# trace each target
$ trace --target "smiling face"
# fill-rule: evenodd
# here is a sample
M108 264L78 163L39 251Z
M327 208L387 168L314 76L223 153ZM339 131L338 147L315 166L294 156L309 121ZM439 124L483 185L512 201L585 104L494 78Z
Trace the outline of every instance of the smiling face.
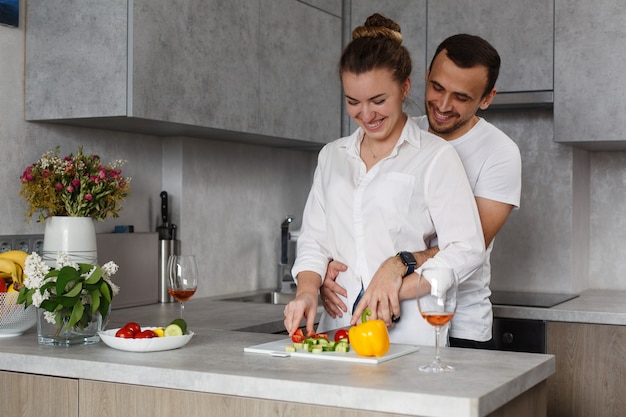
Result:
M346 103L348 113L365 132L366 137L379 143L395 143L400 136L406 120L402 108L402 104L410 89L410 78L401 83L394 79L390 70L386 69L376 69L359 74L351 72L343 72L342 80Z
M487 68L480 65L469 68L461 68L448 58L445 50L438 54L426 76L426 82L425 103L430 131L447 140L453 140L468 132L478 121L476 113L479 108L484 110L489 106L496 92L495 88L483 97L487 82Z

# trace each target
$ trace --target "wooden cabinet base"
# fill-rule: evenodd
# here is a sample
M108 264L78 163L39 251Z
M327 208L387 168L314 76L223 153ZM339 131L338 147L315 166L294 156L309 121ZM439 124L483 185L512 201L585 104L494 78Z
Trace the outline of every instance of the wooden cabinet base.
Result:
M74 379L52 377L0 371L0 415L4 416L43 417L78 417L78 381Z
M287 416L310 417L322 416L327 417L402 417L398 414L372 412L323 406L319 406L203 393L81 380L80 385L80 403L81 417L145 417L177 415L182 416L209 416L264 417ZM544 381L487 416L489 417L511 417L522 416L545 417L547 390Z
M624 386L626 379L626 326L622 326L553 322L549 322L547 329L547 343L548 353L556 355L556 374L548 379L548 388L549 394L548 417L606 417L623 416L626 409L626 390Z

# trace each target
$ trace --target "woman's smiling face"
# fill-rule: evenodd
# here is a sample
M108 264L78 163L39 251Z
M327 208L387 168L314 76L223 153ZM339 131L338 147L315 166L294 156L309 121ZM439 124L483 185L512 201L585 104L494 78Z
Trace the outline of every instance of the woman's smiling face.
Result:
M394 143L399 137L405 124L406 118L402 109L402 104L410 89L410 78L401 83L394 79L390 69L375 69L361 74L346 72L342 73L342 80L346 104L348 113L365 132L370 139L383 142L389 141Z

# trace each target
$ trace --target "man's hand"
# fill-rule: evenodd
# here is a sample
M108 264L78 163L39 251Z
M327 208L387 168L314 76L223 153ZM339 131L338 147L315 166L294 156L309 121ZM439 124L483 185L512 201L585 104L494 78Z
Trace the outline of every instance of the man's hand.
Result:
M347 307L337 295L338 294L347 297L347 291L334 281L340 273L347 270L347 266L341 262L333 260L328 265L323 285L320 290L320 293L323 304L326 311L332 318L343 317L343 312L347 312Z
M386 260L378 269L372 279L363 296L353 312L350 324L355 325L359 322L361 314L368 307L372 313L371 319L379 319L384 321L387 326L392 326L392 317L400 318L400 305L399 294L402 283L402 276L406 272L406 268L398 257L395 256Z

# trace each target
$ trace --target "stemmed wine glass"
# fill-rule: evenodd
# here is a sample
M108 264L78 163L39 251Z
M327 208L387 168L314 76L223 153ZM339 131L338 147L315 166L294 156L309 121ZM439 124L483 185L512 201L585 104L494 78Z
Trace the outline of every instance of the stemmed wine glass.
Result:
M184 302L190 299L196 291L198 283L198 271L194 255L171 255L168 260L168 292L174 299L180 303L180 318L183 318L184 306Z
M420 371L429 372L441 372L454 371L454 367L442 363L440 357L440 335L442 326L446 325L453 317L457 306L458 279L453 269L445 267L424 267L419 277L417 298L418 306L421 316L431 325L435 327L436 333L436 355L434 359L430 364L424 365L419 367Z

